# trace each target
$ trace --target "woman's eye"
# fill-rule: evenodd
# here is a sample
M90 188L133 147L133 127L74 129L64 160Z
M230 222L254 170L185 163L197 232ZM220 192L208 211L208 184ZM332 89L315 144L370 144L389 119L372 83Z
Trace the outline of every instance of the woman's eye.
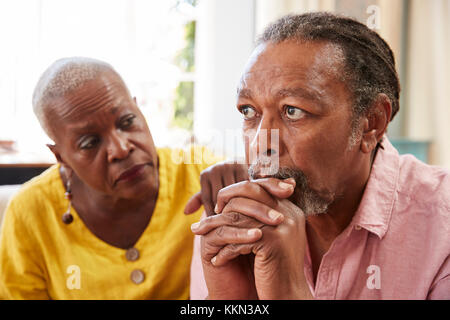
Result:
M252 107L248 106L243 106L240 108L240 112L243 114L244 118L244 119L248 120L252 119L256 116L256 112Z
M84 139L83 139L80 144L80 149L90 149L96 146L99 141L99 139L95 137L89 137Z
M285 113L287 118L291 120L298 120L305 116L305 112L302 110L298 108L291 106L286 106L285 109Z
M129 127L133 124L135 117L134 115L126 118L122 121L121 122L120 126L121 128L125 128L125 129Z

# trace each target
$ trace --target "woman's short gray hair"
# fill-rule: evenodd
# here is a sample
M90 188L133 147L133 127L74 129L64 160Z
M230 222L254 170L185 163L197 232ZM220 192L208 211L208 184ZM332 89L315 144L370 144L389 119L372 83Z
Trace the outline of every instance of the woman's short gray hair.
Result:
M84 57L70 57L57 60L48 67L41 76L36 85L33 94L32 100L33 110L37 117L42 127L51 139L53 135L48 124L46 115L52 99L64 96L69 93L78 88L87 81L92 80L107 71L117 73L110 64L96 59Z

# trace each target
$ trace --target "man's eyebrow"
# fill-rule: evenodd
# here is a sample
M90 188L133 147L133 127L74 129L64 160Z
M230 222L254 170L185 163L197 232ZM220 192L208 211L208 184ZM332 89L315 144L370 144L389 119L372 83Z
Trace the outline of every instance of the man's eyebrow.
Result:
M295 87L297 88L285 88L281 89L275 93L279 98L288 97L299 97L304 98L310 100L317 101L321 100L321 96L320 93L313 91L307 90L303 88L299 87ZM251 99L253 98L252 91L249 89L243 88L245 89L239 89L237 90L237 94L239 98L246 98Z
M277 94L276 95L281 98L288 97L298 97L303 98L314 101L319 101L321 100L321 96L319 92L307 90L303 88L299 87L295 87L297 88L284 88L275 93Z
M237 94L238 98L243 98L252 99L252 93L250 89L245 89L246 88L242 89L238 89L238 90Z

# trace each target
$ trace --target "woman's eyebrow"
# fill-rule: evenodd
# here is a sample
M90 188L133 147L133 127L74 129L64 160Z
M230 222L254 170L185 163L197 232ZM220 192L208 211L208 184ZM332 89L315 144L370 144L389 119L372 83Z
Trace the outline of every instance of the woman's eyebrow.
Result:
M83 125L71 128L71 132L72 130L75 134L79 134L94 131L96 127L94 124L88 122L84 124Z
M119 109L119 107L117 106L113 107L111 107L110 114L114 115L115 114L116 114Z

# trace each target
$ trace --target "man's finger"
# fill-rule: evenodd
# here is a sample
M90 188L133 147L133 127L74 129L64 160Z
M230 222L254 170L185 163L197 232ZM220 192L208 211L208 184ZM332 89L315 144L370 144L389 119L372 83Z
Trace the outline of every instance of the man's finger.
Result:
M213 230L222 226L230 226L238 228L260 228L265 225L261 222L248 216L235 212L226 212L219 215L215 215L203 218L198 222L191 225L191 229L194 234L199 235L204 235L208 233Z
M244 244L229 244L224 247L211 259L211 263L216 267L223 266L228 262L236 258L240 255L246 255L251 253L257 243L246 243Z
M284 219L283 214L268 206L258 201L251 199L238 197L236 198L232 198L225 206L222 211L222 214L229 212L239 213L244 215L255 219L266 225L271 225L275 226L281 223Z
M201 192L197 192L199 193L194 194L188 201L185 206L184 211L185 214L191 214L198 210L202 205Z
M228 201L235 197L240 197L247 198L262 202L270 207L274 207L276 204L274 197L283 199L290 197L294 191L295 185L295 180L291 178L283 180L281 180L274 178L265 178L249 181L244 181L227 187L220 190L217 199L215 211L217 213L221 212Z
M260 239L262 235L262 231L257 228L246 229L242 228L237 228L229 226L222 226L215 229L209 233L205 236L206 240L211 246L216 247L221 247L230 244L238 244L254 242Z

